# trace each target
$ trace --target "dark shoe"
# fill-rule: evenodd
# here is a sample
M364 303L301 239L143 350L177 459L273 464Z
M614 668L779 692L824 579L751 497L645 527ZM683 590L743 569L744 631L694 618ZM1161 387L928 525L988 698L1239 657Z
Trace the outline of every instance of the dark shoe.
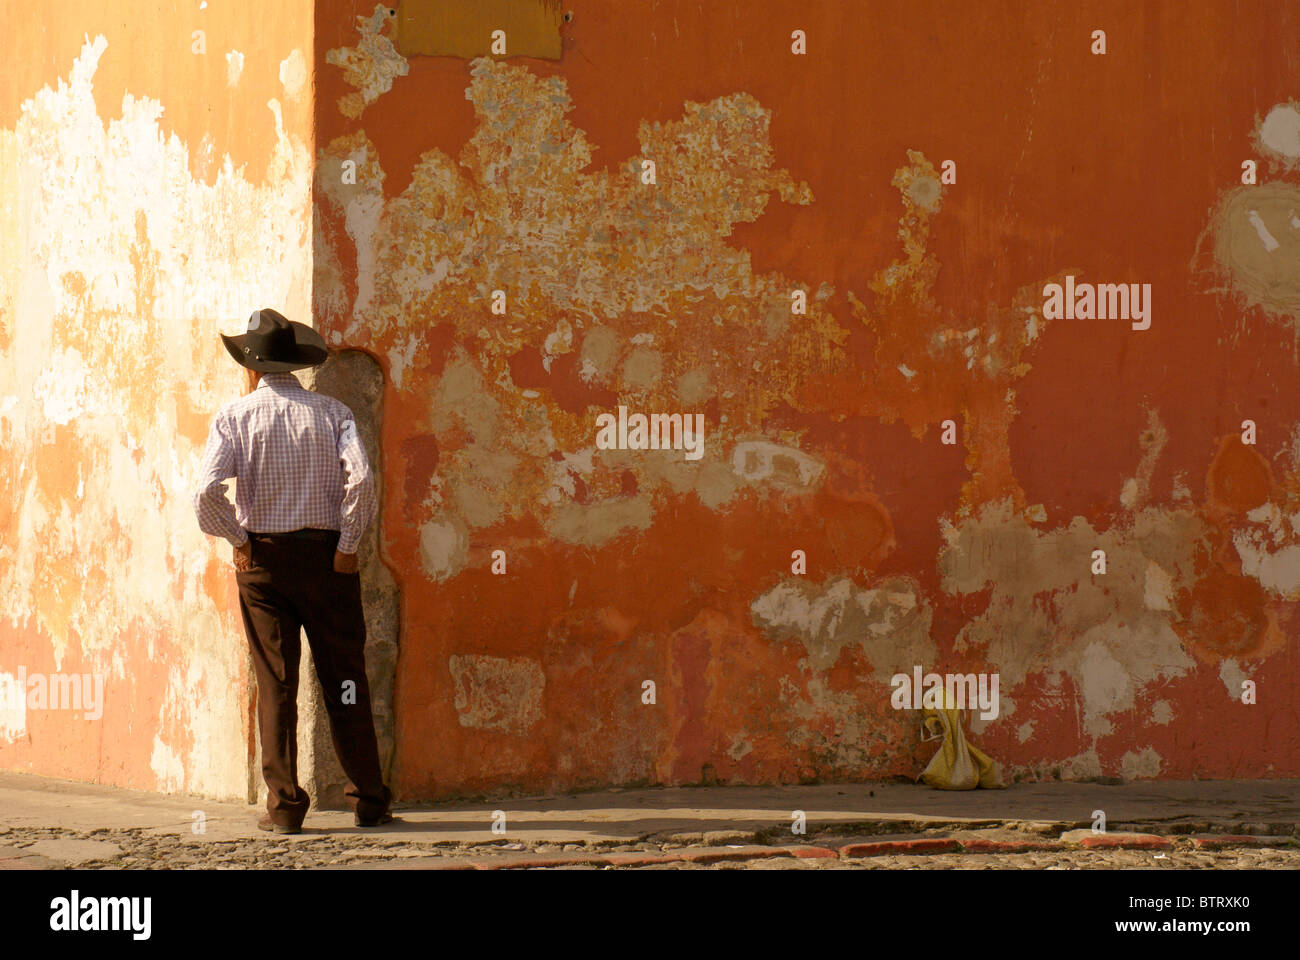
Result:
M281 824L272 821L269 815L265 815L256 823L259 829L277 834L301 834L301 826L296 826Z
M383 825L392 822L394 818L390 812L387 811L375 817L369 818L364 818L358 814L354 814L354 822L357 827L374 827Z

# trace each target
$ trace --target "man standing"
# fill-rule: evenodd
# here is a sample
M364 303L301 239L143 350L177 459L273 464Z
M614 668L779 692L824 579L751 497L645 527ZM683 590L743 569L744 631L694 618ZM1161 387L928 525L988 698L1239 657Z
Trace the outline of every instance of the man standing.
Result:
M194 503L200 529L232 543L242 618L254 661L264 778L268 789L267 814L257 826L278 833L299 833L311 799L297 782L297 695L301 627L306 631L328 713L336 754L349 780L346 793L358 827L391 822L389 789L382 781L364 658L365 631L356 552L363 532L377 513L371 472L350 408L336 399L304 389L290 371L323 363L329 357L323 339L311 328L265 308L252 314L244 335L221 338L235 360L250 371L250 393L221 407L210 429ZM224 480L237 478L235 507L227 500Z

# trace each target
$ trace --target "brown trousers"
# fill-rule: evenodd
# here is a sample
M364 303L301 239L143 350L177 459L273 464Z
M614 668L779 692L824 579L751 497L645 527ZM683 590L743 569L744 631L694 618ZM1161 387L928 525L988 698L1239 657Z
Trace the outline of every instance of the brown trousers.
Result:
M301 652L300 627L306 630L330 723L335 752L349 781L345 796L359 817L370 819L388 811L391 794L382 780L364 657L366 631L361 602L359 574L343 574L332 570L338 531L311 530L280 534L251 534L251 569L236 572L242 616L253 659L257 685L263 775L268 788L267 809L272 821L283 825L300 826L310 806L310 798L297 782L297 688Z

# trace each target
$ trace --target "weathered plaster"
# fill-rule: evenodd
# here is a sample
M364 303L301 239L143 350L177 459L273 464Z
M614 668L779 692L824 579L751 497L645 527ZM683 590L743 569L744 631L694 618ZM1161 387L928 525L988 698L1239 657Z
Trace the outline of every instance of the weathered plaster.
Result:
M675 456L652 462L601 450L586 470L536 471L530 464L539 456L570 464L594 439L587 406L531 387L536 376L558 375L557 359L579 356L585 381L606 383L651 410L676 406L680 389L696 402L720 396L720 418L709 427L708 445L733 445L742 482L772 481L808 487L819 469L795 448L777 457L778 445L736 439L760 406L794 394L798 367L780 361L791 353L833 361L836 327L815 303L800 330L746 342L737 353L719 318L748 325L747 305L789 303L790 280L753 274L743 253L723 242L732 223L757 217L771 190L798 204L811 201L809 190L772 166L765 111L745 94L687 106L683 120L641 128L644 155L660 157L664 187L651 193L630 160L620 172L583 173L593 148L563 117L570 108L561 79L540 80L524 69L482 59L475 61L468 92L481 123L460 157L465 173L437 150L423 155L408 189L385 200L380 160L362 131L336 140L321 152L317 186L354 245L357 268L353 309L338 317L345 338L386 354L396 365L395 385L406 389L409 364L435 329L458 342L436 383L427 417L439 449L438 470L428 488L419 557L422 569L436 581L457 573L470 555L462 545L470 532L513 518L536 516L559 541L594 546L649 525L654 513L649 493L660 483L684 489L703 484L701 494L716 505L740 485ZM501 232L520 202L535 206L538 216L523 230ZM507 290L509 311L484 327L493 289ZM651 318L677 314L677 325L642 334ZM341 170L346 160L356 162L357 184L345 183ZM713 160L717 148L733 161L722 172ZM616 235L636 236L636 244L609 246ZM332 284L317 306L339 303ZM756 367L770 370L761 386L750 378ZM553 309L571 313L554 323L546 318ZM627 474L642 494L627 496ZM320 259L336 260L328 241Z
M884 581L869 590L856 587L849 579L834 580L822 587L794 578L782 582L755 600L751 606L755 621L771 637L796 636L807 650L807 659L800 664L813 672L824 672L837 662L846 643L860 645L871 665L873 679L886 684L895 673L910 672L915 664L928 668L935 661L935 648L929 634L932 614L912 583L900 578Z
M231 86L258 88L276 133L256 174L224 157L210 183L194 177L190 145L165 128L165 101L130 90L116 91L121 112L104 117L94 96L101 60L114 58L114 42L101 35L89 39L58 81L26 98L14 128L0 131L0 163L6 172L0 194L0 383L6 396L0 420L4 454L0 461L0 591L7 599L0 630L0 668L93 673L105 676L103 719L88 722L60 710L27 711L21 724L6 722L9 744L0 743L0 763L9 767L146 788L243 797L248 786L248 678L245 647L234 601L229 546L217 546L196 528L190 495L212 412L238 392L236 373L215 337L219 328L231 333L253 304L273 303L301 317L309 305L309 130L286 128L274 66L256 70L235 50L228 59ZM227 68L213 38L212 70Z
M1249 307L1258 307L1271 316L1295 318L1300 314L1300 227L1296 223L1296 212L1300 207L1300 186L1276 181L1235 188L1226 192L1213 213L1213 253L1216 265L1231 290Z
M838 4L802 11L813 53L792 58L768 0L738 12L714 4L575 1L576 19L555 25L555 3L515 5L560 39L560 59L540 63L512 40L505 58L421 57L387 7L317 0L313 29L256 34L213 7L207 60L165 46L174 11L128 55L114 34L93 78L21 80L0 136L0 199L0 472L0 585L16 599L3 645L35 664L112 671L102 745L71 748L82 729L33 711L0 719L0 762L156 788L213 789L237 779L226 739L247 738L246 687L224 548L199 537L180 501L215 406L233 393L233 371L192 343L193 330L229 329L261 302L316 321L333 347L367 352L384 374L373 448L383 469L383 514L371 557L379 676L395 675L390 714L396 787L407 797L629 783L772 782L916 775L929 757L912 713L889 707L888 673L913 666L1001 674L1001 714L970 729L1019 778L1294 775L1298 732L1279 692L1294 689L1300 497L1295 366L1294 79L1280 50L1235 29L1241 11L1217 0L1185 23L1162 5L1114 21L1180 51L1155 73L1140 59L1107 57L1109 85L1089 85L1098 60L1057 52L1061 36L1092 29L1087 8L982 8L981 28L1016 40L995 49L971 41L970 20L935 0L874 20ZM1153 326L1044 320L1041 288L1065 277L1154 283ZM705 455L595 448L595 416L618 407L705 415ZM1248 147L1262 160L1258 185L1233 182ZM468 18L439 41L485 41ZM318 736L317 790L334 790ZM915 22L929 23L938 43L910 45ZM118 337L150 343L143 355L107 347ZM1244 418L1258 422L1258 446L1238 440ZM98 6L57 0L95 24ZM1092 550L1106 550L1107 573L1090 573ZM1242 681L1258 684L1258 704L1241 703ZM9 75L27 79L38 67L19 58ZM807 294L807 315L789 312L793 292ZM130 715L110 706L129 683ZM1195 158L1151 171L1152 157ZM1150 123L1149 103L1179 104ZM1277 4L1275 34L1295 21Z
M338 124L317 165L324 261L341 264L326 290L332 336L371 349L390 366L405 476L398 508L417 532L393 541L396 564L425 580L429 601L412 597L425 659L461 655L441 635L482 634L484 655L538 657L528 631L559 632L606 705L669 666L667 726L642 718L625 735L586 717L587 701L568 698L573 675L549 646L538 659L548 695L530 745L513 746L531 784L658 776L680 781L886 774L913 763L914 718L887 710L889 674L913 666L999 672L1004 705L999 719L971 726L1003 750L1025 745L1010 767L1024 776L1165 775L1190 763L1167 755L1167 739L1134 745L1135 717L1170 729L1183 723L1177 700L1228 652L1266 656L1280 648L1289 608L1225 550L1242 531L1241 505L1284 493L1224 439L1198 463L1184 453L1186 423L1147 400L1105 502L1065 516L1022 487L1014 446L1021 385L1031 381L1045 344L1075 333L1041 315L1043 284L1092 272L1066 258L1016 275L1011 291L955 310L943 289L938 251L954 191L928 154L913 149L893 172L899 253L860 288L755 267L744 241L764 236L760 218L772 193L798 208L812 206L812 190L776 165L768 106L746 92L685 105L679 119L640 123L637 154L598 165L598 144L568 117L578 112L565 77L480 58L468 66L473 121L457 159L442 145L416 151L410 171L387 169L379 143L394 143L393 131ZM869 477L891 450L838 445L856 432L898 423L937 460L939 425L955 420L966 473L942 516L938 555L901 578L871 573L898 547L893 526L906 491L887 506ZM592 448L594 415L622 404L651 411L701 405L708 418L705 459ZM637 654L606 675L594 674L592 605L643 638ZM453 769L466 785L492 783L490 774L411 750L408 786L421 791ZM445 681L408 672L397 680L408 698L445 696ZM456 608L488 595L507 606L482 623ZM788 577L791 548L807 546L816 574ZM432 730L451 717L434 707L412 716L413 729ZM874 599L881 592L912 600L908 615ZM808 316L790 315L793 290L808 293ZM1108 573L1090 575L1092 550L1107 550ZM504 576L489 570L497 547L510 557ZM655 160L657 183L642 183L642 160ZM359 172L353 185L338 174L350 158ZM1195 474L1208 476L1205 496L1188 487ZM476 749L470 733L452 752Z
M397 52L388 36L381 32L391 23L392 13L386 4L377 4L369 17L357 17L361 36L356 47L332 49L326 56L327 62L344 69L347 82L357 90L338 101L338 108L345 116L356 118L372 103L391 89L395 78L407 75L409 67L405 58Z
M1273 106L1259 123L1255 132L1256 149L1269 158L1279 162L1287 169L1294 169L1300 162L1300 105L1293 101Z

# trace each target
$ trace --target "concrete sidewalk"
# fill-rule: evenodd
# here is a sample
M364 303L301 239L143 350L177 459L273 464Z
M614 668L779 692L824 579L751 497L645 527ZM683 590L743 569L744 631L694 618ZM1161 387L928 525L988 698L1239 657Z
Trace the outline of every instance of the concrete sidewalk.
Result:
M1300 781L1142 781L1123 784L1079 783L1019 784L1001 791L945 792L908 784L680 788L624 790L493 801L396 806L392 825L361 830L344 811L312 811L301 835L273 837L256 829L257 806L167 795L0 773L0 847L0 858L22 866L53 867L113 861L109 847L155 849L169 836L189 848L217 844L245 850L254 842L277 854L326 839L337 849L383 848L389 858L421 858L434 853L567 851L663 854L666 848L744 849L754 845L812 845L816 850L917 852L987 848L1019 836L1024 843L1072 843L1102 810L1111 838L1139 834L1173 837L1258 837L1282 844L1300 832ZM495 811L504 812L505 833L492 833ZM794 833L795 811L803 812L806 830ZM821 856L786 846L784 856ZM194 829L201 811L202 833Z
M1073 827L1091 825L1094 810L1104 810L1109 827L1167 825L1199 821L1222 825L1293 827L1300 823L1300 780L1250 781L1137 781L1116 785L1054 782L1016 785L1004 790L949 792L911 784L854 784L770 787L713 787L622 790L493 801L394 806L400 821L379 830L355 829L349 812L312 810L304 831L386 834L430 842L468 843L501 841L491 830L494 810L506 813L506 836L522 840L558 842L621 842L657 833L747 832L789 831L793 812L802 809L811 828L963 822L973 826L1029 820ZM55 827L86 832L106 828L139 828L153 832L191 834L195 811L203 811L208 840L221 840L265 836L254 827L261 809L252 805L159 794L0 772L0 826Z

